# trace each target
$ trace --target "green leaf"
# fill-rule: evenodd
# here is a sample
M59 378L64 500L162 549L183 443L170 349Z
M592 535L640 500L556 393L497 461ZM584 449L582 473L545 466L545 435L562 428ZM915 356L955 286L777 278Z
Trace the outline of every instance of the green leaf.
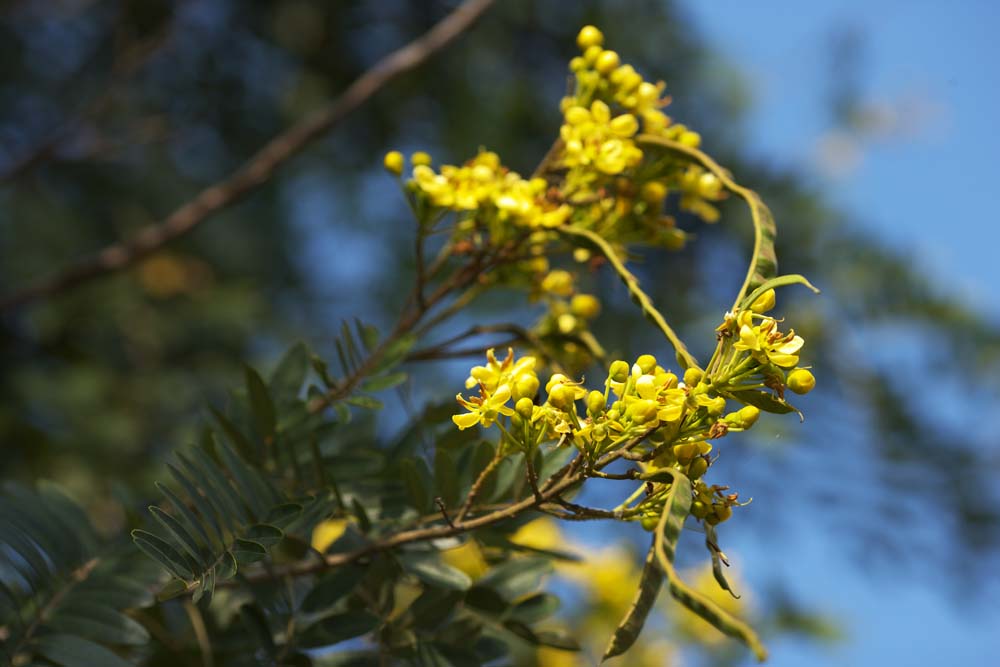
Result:
M365 611L359 612L349 612L333 615L314 625L301 636L301 645L305 648L316 648L333 645L340 642L367 634L377 628L381 622L380 618Z
M472 582L468 575L443 561L438 551L430 553L411 553L403 554L399 559L407 570L426 583L441 589L465 591L471 587Z
M302 610L308 613L315 613L324 611L335 605L338 601L353 591L360 582L365 570L361 567L350 563L323 575L302 602Z
M191 580L195 578L193 573L183 557L172 545L153 534L143 530L137 529L131 532L135 544L146 554L157 561L176 576L182 579Z
M802 284L818 295L821 291L811 284L804 276L797 274L789 274L767 280L742 300L740 304L740 309L747 309L759 297L769 289L796 284Z
M271 376L268 385L275 402L282 405L288 405L297 400L307 377L309 366L309 353L305 345L299 341L284 354Z
M409 352L417 341L417 337L412 334L408 334L399 337L394 341L387 345L381 356L381 359L373 371L374 375L390 369L397 365Z
M245 565L260 561L267 557L267 552L263 545L258 543L240 538L235 538L232 551L237 561L241 565Z
M265 547L271 547L277 544L283 539L284 535L282 530L272 525L264 524L255 524L247 529L244 537L248 540L258 543Z
M400 462L399 471L405 489L410 502L417 511L422 513L430 511L432 498L428 488L430 473L425 462L421 459L406 458Z
M256 370L248 366L244 367L246 382L246 386L249 398L255 426L258 436L265 440L273 437L276 430L276 417L274 403L266 385Z
M310 361L311 365L328 390L332 388L336 385L336 380L330 375L328 365L322 358L316 355L310 355Z
M64 667L131 667L131 663L125 660L105 647L81 637L69 634L49 634L36 639L36 649L39 654L51 661Z
M761 662L766 659L767 652L754 631L747 625L722 609L716 604L684 583L677 574L673 566L676 544L691 506L691 484L687 477L677 471L669 469L659 469L673 477L654 540L654 547L658 564L666 576L671 594L678 602L725 634L743 641Z
M510 611L510 619L531 625L551 616L557 612L561 605L559 598L549 593L539 592L517 603Z
M756 390L744 390L740 391L733 391L727 392L737 400L756 407L763 411L776 414L786 414L794 412L801 414L798 409L785 401L768 392Z
M157 594L156 599L162 602L179 596L187 593L189 588L187 582L183 580L174 578L164 585Z
M243 456L248 459L253 460L259 458L262 454L258 449L236 425L227 417L213 406L208 409L219 424L226 436Z
M655 546L651 546L644 565L637 594L624 618L617 627L603 655L602 662L626 652L636 641L655 602L663 583L663 574L656 562Z
M280 527L286 527L302 513L303 509L303 505L296 503L283 503L272 508L267 514L264 519L264 523L271 524Z
M566 632L549 630L535 631L525 624L512 620L503 622L503 627L520 638L536 646L545 646L568 651L581 651L580 646L572 636Z
M397 372L367 379L361 386L361 390L373 393L393 388L405 382L408 376L406 372Z
M224 552L215 568L215 575L218 581L224 581L233 578L236 574L238 570L238 564L235 557L230 551Z
M453 507L457 503L459 495L459 480L454 459L448 451L438 447L435 452L434 468L436 491L448 507Z
M146 644L149 640L149 634L143 626L131 618L116 610L103 604L77 603L71 601L58 608L46 625L58 631L73 634L106 644L138 646Z
M204 559L204 545L200 544L180 522L156 506L150 506L148 509L155 519L175 537L177 541L183 548L197 563L201 564Z
M552 569L552 563L546 558L527 557L512 559L492 569L475 583L477 587L483 587L492 588L508 600L515 600L534 592L539 588L543 579Z
M358 337L367 351L371 352L377 347L380 336L378 329L373 325L367 325L362 323L359 319L355 318L354 322Z
M358 522L358 525L362 533L368 533L371 528L371 521L365 508L356 496L351 499L351 508Z
M381 401L373 397L365 395L353 395L348 397L344 400L349 404L366 409L373 410L380 410L384 407Z

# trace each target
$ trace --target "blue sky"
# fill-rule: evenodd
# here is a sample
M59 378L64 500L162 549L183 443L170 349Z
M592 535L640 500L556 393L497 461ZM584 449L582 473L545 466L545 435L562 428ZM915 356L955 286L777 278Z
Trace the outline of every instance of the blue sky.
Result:
M851 213L851 221L927 268L943 287L977 304L1000 322L1000 264L996 257L1000 235L991 216L1000 208L1000 189L995 185L1000 139L995 123L1000 87L999 3L981 2L940 3L880 0L865 2L715 1L684 3L685 10L709 45L741 72L754 96L744 131L751 153L767 161L803 169L839 208ZM743 536L739 548L748 572L774 562L802 601L819 601L842 620L848 641L827 650L789 641L773 647L772 666L994 664L1000 647L1000 611L982 601L972 604L958 598L947 577L864 571L855 556L845 552L837 535L807 529L804 516L802 529L784 533L780 545L767 538ZM864 130L844 131L830 119L831 32L848 27L863 38L856 85L869 121ZM987 582L995 566L983 562Z
M715 0L708 2L683 2L685 10L707 42L740 70L753 94L753 104L745 132L753 154L810 170L831 199L867 225L872 234L909 253L965 299L974 299L1000 320L1000 295L991 287L1000 281L1000 266L994 257L1000 234L992 217L1000 207L1000 189L996 184L1000 137L995 122L1000 94L1000 48L995 31L1000 25L1000 3L968 0L948 4L919 1L818 2ZM828 114L831 30L850 27L863 37L858 85L863 103L873 116L873 128L853 136L836 133Z

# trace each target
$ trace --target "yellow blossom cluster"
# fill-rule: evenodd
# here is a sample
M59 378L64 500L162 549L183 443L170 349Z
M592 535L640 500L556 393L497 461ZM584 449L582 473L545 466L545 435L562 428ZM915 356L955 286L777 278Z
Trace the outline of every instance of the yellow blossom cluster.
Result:
M542 178L525 179L502 165L497 153L482 150L477 156L462 166L444 165L436 172L429 164L417 164L413 169L412 187L422 193L433 206L456 211L476 212L488 216L492 215L502 222L508 221L519 226L549 228L564 224L571 212L570 206L550 203L545 196L547 182Z

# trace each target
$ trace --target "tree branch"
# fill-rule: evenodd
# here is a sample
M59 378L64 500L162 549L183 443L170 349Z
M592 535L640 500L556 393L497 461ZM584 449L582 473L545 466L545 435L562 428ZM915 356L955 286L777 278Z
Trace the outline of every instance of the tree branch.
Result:
M0 299L0 311L12 308L71 289L81 284L127 267L151 254L170 242L187 234L212 215L237 202L269 181L276 170L364 103L394 78L419 66L465 31L493 4L494 0L468 0L419 38L385 57L360 77L336 100L275 137L230 176L206 188L159 223L149 226L130 239L112 245L24 288Z

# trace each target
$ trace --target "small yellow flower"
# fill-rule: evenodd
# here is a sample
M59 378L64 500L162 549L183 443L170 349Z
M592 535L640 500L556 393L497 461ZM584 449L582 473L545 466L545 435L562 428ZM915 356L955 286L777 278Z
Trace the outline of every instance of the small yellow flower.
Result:
M780 367L787 368L793 367L798 363L799 357L798 353L804 342L802 338L791 331L786 335L776 330L777 323L773 318L765 317L759 325L754 326L749 316L751 311L745 311L739 316L740 324L739 339L734 345L734 349L749 351L753 357L763 364L772 363Z

